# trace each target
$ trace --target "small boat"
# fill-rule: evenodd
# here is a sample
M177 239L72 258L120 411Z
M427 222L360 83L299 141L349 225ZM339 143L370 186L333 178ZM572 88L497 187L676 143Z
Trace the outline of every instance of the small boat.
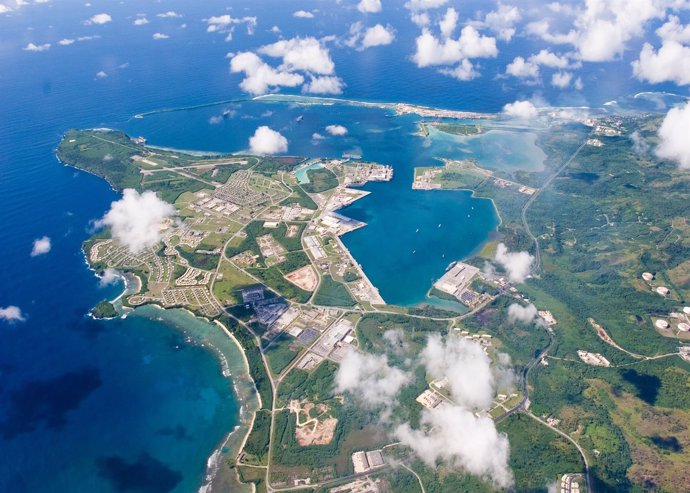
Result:
M438 224L438 228L441 228L442 224Z
M416 231L417 234L419 232L419 228L417 228Z
M304 117L303 115L299 115L296 119L296 120L298 123L302 121Z
M414 251L411 253L415 254L416 252L416 250L412 250Z

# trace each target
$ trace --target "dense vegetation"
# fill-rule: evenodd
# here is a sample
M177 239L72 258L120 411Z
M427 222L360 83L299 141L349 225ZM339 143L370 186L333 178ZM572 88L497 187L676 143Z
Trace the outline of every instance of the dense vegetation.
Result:
M265 463L267 458L270 435L270 429L271 413L267 410L263 409L256 412L254 424L250 433L247 438L246 444L244 450L256 458L259 463Z
M320 364L317 368L310 372L302 370L296 369L287 374L281 383L278 393L278 403L285 406L289 401L294 399L298 400L321 401L327 400L333 396L333 380L337 367L332 361L326 360Z
M105 300L98 303L91 311L94 318L101 319L113 318L117 316L117 312L113 304Z
M339 183L336 175L330 170L326 168L319 168L317 169L311 169L307 171L307 176L309 180L309 183L302 184L302 188L309 193L320 193L336 187Z
M271 409L273 397L271 384L258 347L254 338L248 330L238 323L232 318L226 315L222 315L219 320L235 337L239 342L247 358L249 366L249 372L255 384L261 399L261 409Z
M516 414L503 421L498 427L499 431L507 433L510 443L510 466L514 473L517 491L529 492L546 491L549 485L556 483L564 473L584 473L584 465L581 458L574 445L564 438L528 417L521 414Z

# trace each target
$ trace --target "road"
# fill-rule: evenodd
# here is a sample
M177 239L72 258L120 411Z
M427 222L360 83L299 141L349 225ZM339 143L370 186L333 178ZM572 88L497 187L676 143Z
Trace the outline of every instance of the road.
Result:
M571 442L577 449L583 459L585 466L585 476L587 485L587 489L588 493L593 493L589 463L586 455L584 451L580 445L571 437L566 433L542 420L530 412L526 412L525 414L540 423L562 436Z
M527 211L536 198L547 188L559 174L568 167L577 155L586 144L586 139L575 151L564 164L559 167L544 183L541 187L537 189L535 193L531 195L527 202L524 205L521 211L521 218L524 228L528 235L534 243L535 247L535 254L534 271L536 272L540 269L541 265L540 249L538 240L532 232L527 221L526 216Z

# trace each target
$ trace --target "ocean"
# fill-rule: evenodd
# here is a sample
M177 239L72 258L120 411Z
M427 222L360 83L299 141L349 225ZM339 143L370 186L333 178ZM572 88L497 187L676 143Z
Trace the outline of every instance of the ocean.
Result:
M338 157L350 152L395 167L395 181L365 186L372 194L343 211L370 224L343 239L388 302L416 304L448 263L471 253L496 226L497 218L490 203L463 192L421 192L409 190L413 167L433 163L433 150L453 153L465 143L438 139L426 148L423 139L413 136L415 118L392 119L383 111L346 106L302 108L287 104L232 102L199 110L154 114L135 121L135 113L246 99L237 86L242 77L229 73L226 54L254 48L277 39L270 27L279 25L283 36L346 36L349 24L363 18L351 5L336 9L331 1L279 2L233 1L230 13L259 17L254 35L237 26L229 43L223 34L206 32L205 18L227 12L224 2L144 1L66 1L27 5L12 14L0 15L0 266L0 306L19 305L27 320L12 324L0 323L0 491L195 492L204 481L208 459L238 423L241 403L233 391L233 375L241 372L242 361L236 347L214 327L189 317L185 312L164 313L151 307L121 320L95 321L85 315L99 300L117 297L122 286L101 287L85 263L80 244L92 233L92 225L118 197L103 180L61 165L53 154L61 136L69 128L112 127L143 135L153 144L220 152L240 152L259 123L269 124L289 137L291 155ZM346 83L343 97L356 100L404 102L491 113L516 99L536 95L554 105L595 105L646 89L629 76L629 59L582 68L584 92L559 91L549 85L526 87L499 75L514 55L535 49L534 40L520 37L502 50L500 58L481 61L484 77L464 84L430 69L418 69L409 59L417 32L401 2L388 2L378 21L391 23L397 30L397 43L361 52L330 42L337 73ZM312 142L311 133L329 124L343 124L351 130L346 138ZM31 258L32 241L46 235L53 239L51 252ZM84 25L85 18L107 11L114 21L104 25ZM208 119L226 108L238 113L215 126ZM295 9L319 9L312 21L291 17ZM33 53L22 49L29 43L52 43L47 51ZM148 13L149 25L132 27L136 13ZM85 36L97 38L63 46L57 40ZM483 2L463 2L462 12L474 12ZM231 377L224 376L220 350L229 362ZM168 39L153 41L155 32L168 34ZM157 13L176 11L180 16L157 17ZM305 114L302 124L294 123L296 114Z

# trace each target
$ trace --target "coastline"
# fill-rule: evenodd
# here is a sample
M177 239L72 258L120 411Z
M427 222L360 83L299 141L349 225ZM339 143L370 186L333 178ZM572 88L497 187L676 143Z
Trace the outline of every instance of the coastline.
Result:
M164 308L153 303L136 308L132 313L138 316L161 321L171 328L186 335L185 343L201 346L209 350L219 363L223 377L231 382L231 391L238 405L237 420L232 429L225 433L206 459L205 469L197 490L200 493L218 493L230 491L241 493L252 492L251 485L239 481L236 468L227 467L227 463L233 463L241 450L251 429L255 413L259 406L260 399L249 370L247 357L237 339L219 322L200 317L183 308ZM203 324L205 329L199 330L201 326L195 324Z
M117 275L124 283L123 290L111 301L116 307L119 316L126 317L131 313L135 315L154 320L163 321L167 326L188 336L184 341L189 344L198 344L209 349L219 362L223 377L231 381L232 392L238 405L237 417L238 421L235 425L219 442L207 459L204 473L197 493L220 493L230 491L241 493L252 493L252 485L241 482L236 468L222 467L224 459L230 458L233 463L243 448L253 426L256 412L261 406L261 398L250 372L248 359L241 345L234 335L218 320L213 321L197 315L185 308L166 308L156 303L148 303L132 309L123 307L120 300L128 294L137 294L141 289L142 283L138 276L117 271ZM194 337L202 337L201 333L195 333L194 328L190 329L183 327L188 325L175 320L177 312L207 326L220 328L223 340L215 343L204 337L195 343L188 334L188 330ZM97 278L102 279L101 275L90 265L87 254L82 247L83 259L88 269L92 271ZM224 351L219 346L229 339L231 346ZM111 320L118 317L96 319L89 311L89 316L95 320ZM234 358L226 351L233 351L238 354L240 358ZM165 314L165 318L160 317L161 313ZM242 361L239 366L237 360Z

